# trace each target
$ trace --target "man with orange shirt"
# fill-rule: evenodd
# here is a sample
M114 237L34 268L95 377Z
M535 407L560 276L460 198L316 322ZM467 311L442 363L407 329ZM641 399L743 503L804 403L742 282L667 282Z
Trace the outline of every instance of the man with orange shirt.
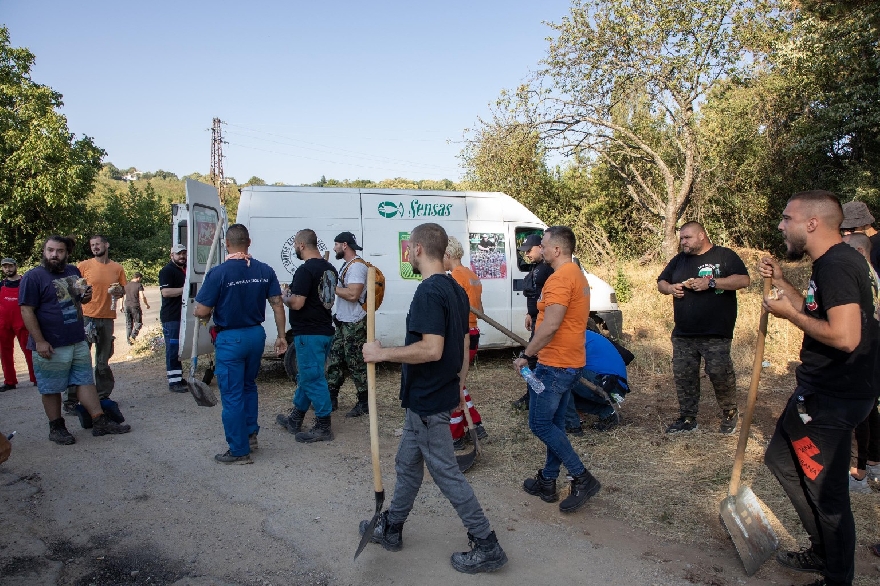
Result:
M528 365L543 384L544 390L538 393L530 385L529 418L530 429L547 447L545 466L532 478L525 480L523 487L526 492L539 497L546 502L554 502L559 499L556 484L562 463L567 468L571 485L570 495L559 504L560 512L567 513L576 511L601 489L600 483L586 468L574 450L565 433L565 418L571 393L586 362L583 342L589 315L589 285L582 271L572 258L576 243L575 235L568 226L551 226L545 231L541 244L544 260L555 270L545 283L538 304L538 315L533 338L513 364L517 371Z
M88 343L95 346L95 380L98 393L100 399L107 399L114 389L114 376L108 363L114 352L114 323L116 312L113 301L123 296L126 278L123 266L109 259L109 243L105 236L95 235L90 238L89 243L93 258L80 262L77 267L92 289L92 301L82 307ZM76 403L76 388L68 390L68 406ZM119 295L111 295L110 290L111 286Z
M482 285L478 276L469 268L464 266L461 261L464 254L463 247L460 241L453 236L449 236L446 250L443 261L444 267L458 284L463 288L467 295L470 306L482 311L483 309L481 298L482 292ZM456 409L451 413L450 424L455 450L464 450L466 441L464 411ZM469 364L473 363L478 349L480 332L477 326L477 317L472 311L469 315ZM488 434L483 427L481 417L473 404L466 387L463 390L465 400L475 426L479 440L488 440Z

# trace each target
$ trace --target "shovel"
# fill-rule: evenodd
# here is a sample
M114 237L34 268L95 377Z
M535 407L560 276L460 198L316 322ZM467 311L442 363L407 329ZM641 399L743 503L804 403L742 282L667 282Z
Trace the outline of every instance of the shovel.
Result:
M363 534L354 556L355 561L372 537L383 507L385 495L382 483L379 454L378 421L376 399L376 368L375 363L367 363L368 402L370 433L370 442L375 498L375 513ZM376 276L376 271L374 267L369 267L367 278L367 343L375 341L375 322L376 300L375 292Z
M760 319L750 387L735 457L728 495L720 504L720 515L742 561L747 575L752 576L778 547L778 539L762 509L762 505L749 486L740 486L740 479L749 432L755 408L758 387L762 366L768 319L768 313L762 310ZM770 294L771 279L765 277L763 294L766 298Z
M468 425L468 429L474 448L472 452L467 454L461 455L456 457L457 463L460 471L465 472L471 468L475 462L478 456L482 456L482 449L478 437L477 432L467 405L465 404L464 415Z
M204 381L196 379L195 374L198 362L198 347L199 333L202 327L200 322L197 318L196 321L192 343L192 350L190 372L189 380L187 380L187 387L190 392L199 406L214 407L218 401L212 389ZM213 260L218 248L220 233L222 229L222 221L218 221L215 230L205 269L205 275L213 266Z

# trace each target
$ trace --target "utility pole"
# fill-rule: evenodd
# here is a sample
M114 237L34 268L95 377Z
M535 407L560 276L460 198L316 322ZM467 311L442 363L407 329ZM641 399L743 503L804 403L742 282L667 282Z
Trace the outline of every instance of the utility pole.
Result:
M223 167L223 154L222 150L223 140L221 126L222 122L218 117L213 118L212 131L211 160L211 170L210 175L212 183L218 190L220 202L225 205L226 185Z

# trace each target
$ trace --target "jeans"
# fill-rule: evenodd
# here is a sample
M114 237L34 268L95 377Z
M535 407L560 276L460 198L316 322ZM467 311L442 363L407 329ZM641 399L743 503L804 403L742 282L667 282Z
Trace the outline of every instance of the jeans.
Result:
M578 476L585 471L585 467L572 447L565 433L565 420L572 388L580 375L581 368L562 368L548 366L538 363L535 374L545 387L544 392L536 393L530 386L529 391L530 400L528 421L531 431L547 446L546 461L542 473L545 479L557 479L560 473L560 465L563 463L571 476Z
M163 335L165 343L165 351L167 380L169 387L182 383L182 365L179 359L179 334L181 322L179 321L162 322Z
M250 453L249 440L248 436L259 431L258 420L258 394L255 380L259 371L266 335L262 324L246 328L225 330L218 333L215 348L215 374L221 395L222 407L222 418L226 439L232 456L242 456Z
M315 335L299 335L294 337L293 343L295 347L297 363L297 387L294 394L293 404L298 411L305 412L312 406L315 412L316 417L325 417L330 416L332 409L328 386L325 374L325 365L332 340L332 336Z
M407 408L403 431L395 461L396 479L393 497L388 512L388 519L391 524L404 523L411 511L424 477L424 469L426 465L434 482L454 508L468 531L477 538L484 539L491 533L490 525L470 485L458 467L450 434L449 413L443 413L422 417Z
M805 394L805 408L812 421L805 425L797 413L797 396L805 391L798 386L780 417L765 454L765 463L783 487L796 511L816 553L824 558L826 563L825 575L829 584L852 584L854 575L855 529L850 503L848 472L851 439L854 427L865 418L874 404L874 399L842 399L817 393Z
M135 339L139 333L142 326L142 310L140 306L135 307L125 307L124 310L125 315L127 340Z
M615 412L606 399L597 394L579 382L576 381L569 399L565 425L568 429L579 427L581 423L578 411L594 415L602 419L609 417ZM601 387L603 375L584 369L582 369L580 376Z

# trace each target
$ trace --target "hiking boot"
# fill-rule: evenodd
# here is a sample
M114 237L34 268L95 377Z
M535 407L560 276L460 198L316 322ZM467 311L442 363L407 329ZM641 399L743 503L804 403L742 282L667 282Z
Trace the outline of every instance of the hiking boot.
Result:
M466 448L467 440L467 433L461 437L453 441L454 451L461 451Z
M345 418L352 418L359 417L363 415L367 415L369 412L367 403L358 402L350 411L345 414Z
M5 392L7 391L16 389L16 384L3 384L0 388L0 392Z
M298 410L297 408L293 407L288 413L287 415L282 414L278 414L276 418L276 422L283 427L286 428L289 433L296 434L301 431L304 419L306 413Z
M479 440L485 443L489 443L489 435L480 422L475 425L475 432L476 430L478 440Z
M123 434L131 432L131 426L126 424L120 424L110 419L107 415L102 413L102 414L93 420L92 435L98 437L109 434Z
M675 433L692 431L697 429L698 425L695 417L683 416L668 426L665 433Z
M792 570L803 572L810 572L823 573L825 570L825 560L821 557L811 547L797 552L793 551L779 551L776 555L776 559L778 563Z
M523 489L528 493L535 496L539 496L544 502L555 502L559 499L556 487L556 479L544 479L541 469L539 470L534 478L526 479L523 484Z
M50 431L49 436L49 440L60 445L70 445L75 443L75 439L66 428L65 420L64 421L63 417L49 422Z
M324 417L316 417L314 425L309 431L297 433L295 437L296 441L302 443L312 443L322 441L330 441L334 439L331 429L331 416Z
M249 447L251 452L255 451L259 449L257 434L256 431L248 436L249 443Z
M579 437L584 435L584 431L582 426L575 427L566 427L565 430L566 434Z
M179 393L185 393L189 392L189 388L186 382L181 381L172 384L168 387L170 392Z
M241 465L254 463L249 454L247 454L240 456L235 456L228 450L224 453L215 455L214 458L218 463L229 464L241 464Z
M857 479L857 478L850 474L849 479L849 493L872 493L872 490L868 483L868 479L867 475L861 479Z
M451 561L453 568L460 572L471 574L494 571L504 566L508 562L507 557L497 540L496 534L493 530L485 539L479 539L468 532L469 545L472 549L467 552L460 552L452 554Z
M511 403L512 407L517 410L528 410L529 406L529 396L528 392L521 397L517 400Z
M403 524L390 524L388 521L388 511L384 511L380 515L378 519L372 535L370 541L381 545L385 549L389 551L400 551L402 548L402 530ZM359 533L362 537L371 522L368 520L362 520L359 525Z
M730 409L732 410L723 411L719 430L721 434L732 434L736 428L739 414L737 409Z
M582 474L576 477L569 477L571 483L570 494L559 505L560 511L564 513L570 513L576 511L581 507L593 496L598 493L601 487L600 483L589 471L585 470Z
M600 419L592 424L591 428L596 431L603 432L609 431L620 425L620 417L618 413L613 413L605 418Z

